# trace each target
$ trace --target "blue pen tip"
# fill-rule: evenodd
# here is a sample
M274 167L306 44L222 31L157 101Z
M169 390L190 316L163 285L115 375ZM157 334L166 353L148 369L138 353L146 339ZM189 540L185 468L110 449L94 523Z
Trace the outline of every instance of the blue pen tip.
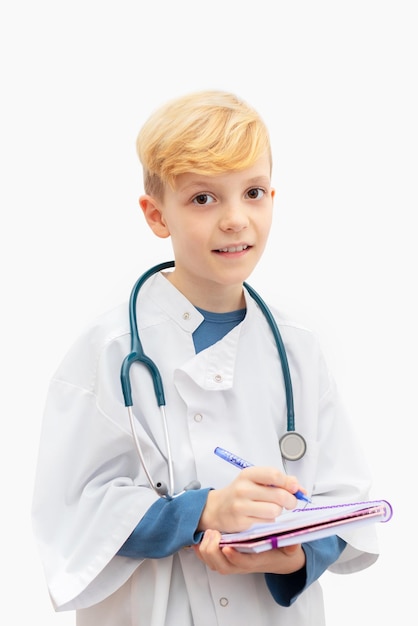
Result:
M311 503L312 501L309 497L305 495L302 491L298 490L294 494L297 499L304 501L308 503Z

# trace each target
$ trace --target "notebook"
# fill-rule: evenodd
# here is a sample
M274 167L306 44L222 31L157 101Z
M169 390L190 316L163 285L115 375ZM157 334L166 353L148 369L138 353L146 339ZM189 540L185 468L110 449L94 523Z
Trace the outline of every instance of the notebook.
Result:
M299 508L291 511L286 510L271 524L255 524L245 531L234 533L223 533L221 539L220 546L230 546L242 552L259 552L314 540L333 535L338 535L340 529L379 522L387 522L392 516L393 512L391 504L385 500L375 500L355 503L347 503L328 506Z

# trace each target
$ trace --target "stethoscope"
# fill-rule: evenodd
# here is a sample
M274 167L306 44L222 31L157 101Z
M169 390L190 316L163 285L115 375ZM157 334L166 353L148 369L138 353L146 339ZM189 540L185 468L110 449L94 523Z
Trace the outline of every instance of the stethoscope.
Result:
M123 360L120 377L125 405L128 410L131 431L142 468L152 489L161 497L171 499L181 494L174 494L174 479L173 464L165 408L166 404L162 380L158 367L144 352L139 336L138 330L136 309L138 293L145 282L154 274L165 269L175 267L175 261L169 261L157 265L151 268L139 277L132 290L129 302L129 317L131 337L131 351ZM150 473L141 448L134 424L132 393L130 379L130 368L134 362L142 363L148 370L152 378L156 400L161 412L167 456L169 487L163 482L155 482ZM271 329L276 343L284 379L287 409L287 432L279 439L279 445L282 457L286 460L293 461L301 459L306 451L306 443L304 438L295 431L295 422L292 383L286 352L276 321L265 303L256 291L246 283L243 284L253 299L257 302ZM199 489L201 484L197 481L193 481L185 487L181 493L190 489Z

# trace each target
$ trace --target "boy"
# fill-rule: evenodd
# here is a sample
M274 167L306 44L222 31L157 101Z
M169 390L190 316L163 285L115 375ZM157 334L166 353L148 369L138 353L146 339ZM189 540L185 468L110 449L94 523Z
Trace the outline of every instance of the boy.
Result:
M346 573L370 566L377 558L374 531L369 527L313 542L251 555L219 547L220 532L241 531L256 522L268 522L297 504L296 491L306 492L317 505L368 499L369 474L313 334L275 315L281 329L292 375L297 426L308 446L300 460L282 461L278 441L286 430L286 400L280 363L267 321L244 285L263 253L271 225L274 194L270 179L272 163L268 131L257 113L233 94L210 91L187 95L167 104L151 116L138 135L137 149L143 168L145 193L139 201L148 225L158 237L171 237L176 267L151 275L139 292L135 311L143 349L161 372L167 409L168 443L148 370L138 363L131 367L133 438L120 383L121 365L130 350L131 333L126 305L101 317L73 346L52 380L43 425L33 507L34 528L40 547L51 597L56 610L76 610L78 626L190 626L254 624L258 626L320 626L326 622L318 578L327 568ZM213 455L218 445L254 462L255 466L240 471Z

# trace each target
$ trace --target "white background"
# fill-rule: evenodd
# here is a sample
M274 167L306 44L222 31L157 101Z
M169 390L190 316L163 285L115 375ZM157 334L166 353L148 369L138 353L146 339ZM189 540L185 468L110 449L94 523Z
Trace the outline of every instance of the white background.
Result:
M153 109L174 96L199 89L219 88L237 92L259 110L270 129L275 160L275 220L268 251L249 282L269 301L317 331L346 404L362 436L374 476L373 497L389 499L395 508L391 523L379 526L381 557L371 569L349 576L323 575L329 626L390 622L415 604L416 520L417 336L417 257L416 246L418 111L417 85L418 25L414 1L245 1L130 0L14 1L0 4L1 111L1 192L2 396L1 466L3 500L1 526L2 611L10 625L33 622L49 626L75 623L72 613L55 614L50 603L30 523L32 488L43 406L49 380L60 360L85 324L98 314L126 299L137 276L154 263L172 258L169 242L158 240L147 229L136 202L143 184L134 146L137 131Z

